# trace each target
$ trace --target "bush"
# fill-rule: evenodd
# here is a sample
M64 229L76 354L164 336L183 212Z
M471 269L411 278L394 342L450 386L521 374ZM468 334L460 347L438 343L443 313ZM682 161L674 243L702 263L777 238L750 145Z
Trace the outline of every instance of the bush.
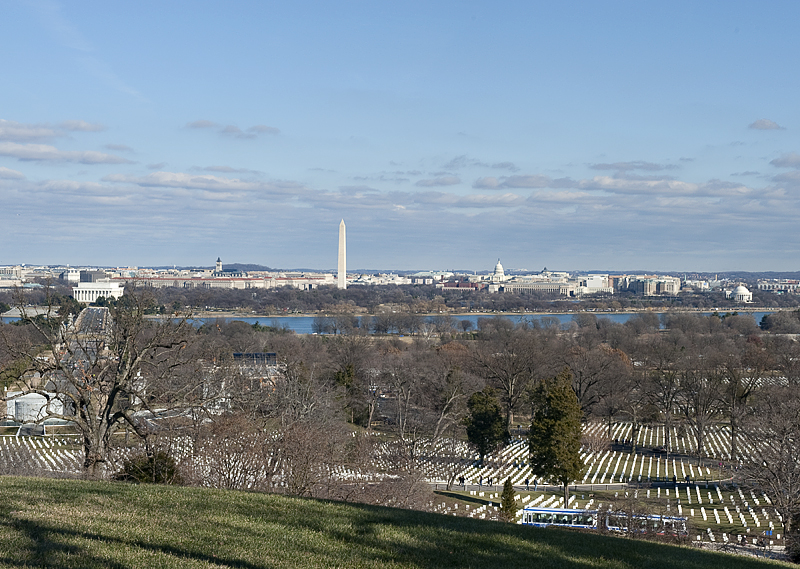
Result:
M182 484L183 481L175 461L171 456L164 451L158 451L154 453L137 455L125 461L122 470L115 475L115 480L139 483L170 484Z

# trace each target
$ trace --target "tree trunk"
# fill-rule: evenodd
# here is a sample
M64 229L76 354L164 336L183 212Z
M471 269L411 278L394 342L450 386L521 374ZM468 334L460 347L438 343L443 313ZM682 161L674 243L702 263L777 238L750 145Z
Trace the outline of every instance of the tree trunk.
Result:
M569 482L564 481L563 485L564 489L564 509L568 508L569 494Z
M104 474L104 467L108 462L109 440L109 432L104 429L98 433L93 433L96 437L84 435L84 470L90 478L95 479L102 478Z

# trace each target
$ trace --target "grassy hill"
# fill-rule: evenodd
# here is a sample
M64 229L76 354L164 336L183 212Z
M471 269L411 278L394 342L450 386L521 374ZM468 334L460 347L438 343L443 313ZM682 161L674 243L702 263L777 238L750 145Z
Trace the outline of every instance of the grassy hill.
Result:
M684 569L724 567L730 569L766 567L769 562L641 541L554 529L538 529L435 514L271 495L201 489L26 478L0 477L0 567L99 567L116 569L145 567L184 568L193 567L276 568L354 567L485 568L639 568L658 567Z

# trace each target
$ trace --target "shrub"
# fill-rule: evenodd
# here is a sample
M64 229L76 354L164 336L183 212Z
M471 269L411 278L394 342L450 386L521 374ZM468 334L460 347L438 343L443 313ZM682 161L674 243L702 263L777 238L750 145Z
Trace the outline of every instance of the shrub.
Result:
M182 484L182 479L175 461L166 451L155 451L157 452L137 455L125 461L122 470L115 475L115 480L139 483L172 484Z

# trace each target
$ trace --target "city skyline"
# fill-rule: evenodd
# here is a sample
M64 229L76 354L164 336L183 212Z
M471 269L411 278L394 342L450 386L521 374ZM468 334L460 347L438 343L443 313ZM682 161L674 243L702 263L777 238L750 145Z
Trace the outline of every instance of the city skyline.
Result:
M1 254L5 263L146 266L205 265L215 257L276 267L334 268L336 219L347 218L351 267L489 269L498 255L512 267L606 270L703 271L796 271L800 236L794 228L800 213L800 116L793 98L800 80L789 57L800 41L792 28L800 6L791 2L672 3L658 6L618 2L596 4L411 2L404 5L240 2L223 8L211 3L118 5L37 1L8 3L0 43L8 58L0 100L0 194L4 210Z

